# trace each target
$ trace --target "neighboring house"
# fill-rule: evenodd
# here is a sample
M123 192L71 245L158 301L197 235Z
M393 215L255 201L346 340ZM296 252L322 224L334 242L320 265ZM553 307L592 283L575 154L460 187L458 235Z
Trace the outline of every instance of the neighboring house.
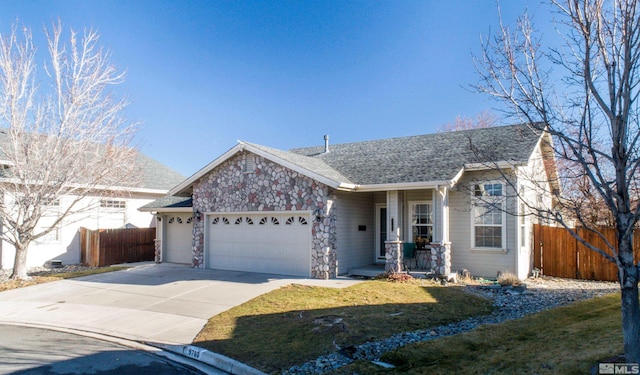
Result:
M183 176L166 166L142 154L138 154L136 162L141 172L141 181L136 187L122 186L106 191L96 192L96 196L83 198L79 204L89 208L84 214L70 217L68 224L56 228L45 236L34 241L29 247L27 261L27 267L43 266L53 259L60 260L65 264L78 264L81 258L80 247L79 228L84 227L92 230L131 227L154 227L156 222L152 214L137 210L142 206L167 194L170 188L184 180ZM73 199L69 196L63 196L55 202L50 213L37 223L40 228L48 227L56 220L56 212L62 212ZM0 242L0 269L13 268L15 253L15 247L5 242Z
M438 274L465 269L475 276L495 277L498 272L509 271L526 278L532 267L530 240L532 217L527 215L527 206L515 197L515 189L532 204L552 207L549 191L559 188L547 181L557 179L549 134L537 134L524 124L336 145L329 146L327 136L323 146L284 151L246 142L241 142L171 190L167 196L140 209L155 213L162 260L169 262L188 263L195 267L284 274L318 278L331 278L357 267L379 263L392 271L401 271L404 242L427 248L429 264ZM491 203L505 210L492 209Z

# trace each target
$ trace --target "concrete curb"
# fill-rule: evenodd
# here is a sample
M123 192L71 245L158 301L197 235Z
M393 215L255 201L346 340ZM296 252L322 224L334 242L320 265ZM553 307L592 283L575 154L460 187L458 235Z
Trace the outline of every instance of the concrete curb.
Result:
M170 345L147 342L145 344L159 348L194 360L199 361L233 375L267 375L266 373L228 357L193 345Z
M133 349L143 351L169 360L180 364L184 366L196 369L206 374L221 374L229 372L207 362L190 357L163 347L171 345L154 344L126 339L90 331L86 331L57 326L32 323L20 323L0 321L1 324L43 329L72 334L96 339L113 343ZM248 374L262 374L258 372L254 373L245 373ZM216 369L211 369L212 366ZM205 349L197 348L203 350Z

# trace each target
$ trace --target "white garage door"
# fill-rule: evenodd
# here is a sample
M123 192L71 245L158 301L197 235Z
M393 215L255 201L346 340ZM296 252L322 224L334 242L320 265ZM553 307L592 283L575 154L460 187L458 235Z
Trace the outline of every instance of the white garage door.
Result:
M178 263L192 264L192 214L188 214L171 214L166 217L166 232L165 239L166 243L164 247L163 262Z
M274 212L255 214L224 214L208 215L207 220L208 225L207 262L207 268L302 276L310 277L311 229L309 214L303 213L278 213Z

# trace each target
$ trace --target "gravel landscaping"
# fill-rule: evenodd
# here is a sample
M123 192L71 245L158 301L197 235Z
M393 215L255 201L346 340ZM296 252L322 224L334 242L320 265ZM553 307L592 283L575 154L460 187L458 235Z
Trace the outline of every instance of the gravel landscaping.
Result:
M492 300L495 308L491 314L469 318L463 321L429 329L398 334L381 341L370 342L354 347L343 348L333 353L283 371L283 374L315 374L334 370L351 363L357 359L372 361L378 361L383 354L411 343L425 341L470 331L483 324L498 324L509 320L518 319L530 314L619 291L619 285L615 283L564 279L548 277L541 277L527 280L524 288L510 287L502 287L492 284L463 286L467 292Z

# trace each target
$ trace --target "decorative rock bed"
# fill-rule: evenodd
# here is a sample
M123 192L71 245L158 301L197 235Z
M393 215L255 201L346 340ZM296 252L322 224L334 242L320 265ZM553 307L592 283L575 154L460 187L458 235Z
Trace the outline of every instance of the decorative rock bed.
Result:
M465 287L469 293L493 300L494 311L487 315L474 317L455 323L412 332L401 333L380 341L370 342L354 347L345 348L341 350L294 367L282 372L284 374L315 374L334 370L351 363L357 359L372 361L378 361L383 354L397 349L410 343L421 342L471 331L481 325L488 324L496 324L511 320L516 319L548 309L608 294L619 290L619 284L610 282L600 282L543 277L526 280L526 287L502 287L496 284L484 285L469 285Z

